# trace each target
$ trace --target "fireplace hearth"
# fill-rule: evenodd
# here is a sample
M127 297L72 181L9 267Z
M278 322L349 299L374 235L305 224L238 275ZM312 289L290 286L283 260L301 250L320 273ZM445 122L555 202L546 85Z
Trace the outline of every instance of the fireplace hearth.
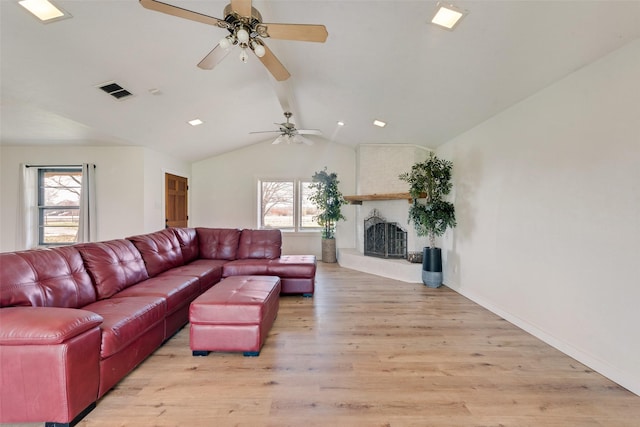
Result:
M395 222L388 222L382 217L377 209L373 209L368 217L364 222L364 255L385 258L390 258L407 259L407 232Z

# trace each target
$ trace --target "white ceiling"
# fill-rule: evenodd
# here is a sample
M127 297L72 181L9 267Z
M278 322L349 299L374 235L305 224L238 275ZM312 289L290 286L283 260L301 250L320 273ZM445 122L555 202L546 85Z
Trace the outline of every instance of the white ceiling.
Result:
M325 24L329 34L326 44L266 39L267 44L293 76L284 83L276 83L254 55L243 65L234 52L209 72L195 66L227 32L223 29L147 10L135 0L57 0L74 18L42 25L13 0L0 0L1 38L1 135L3 144L143 145L188 160L197 160L274 138L269 134L248 135L250 131L277 130L275 123L284 121L282 103L289 102L297 128L319 128L327 140L356 147L360 143L408 143L434 148L640 35L640 1L454 1L470 12L453 33L428 23L436 1L296 0L254 0L265 22ZM220 18L227 1L202 0L166 0L166 2ZM116 81L135 95L119 102L95 87L107 81ZM195 128L185 123L196 116L206 122ZM383 129L372 126L374 118L389 122ZM339 119L347 124L338 128Z

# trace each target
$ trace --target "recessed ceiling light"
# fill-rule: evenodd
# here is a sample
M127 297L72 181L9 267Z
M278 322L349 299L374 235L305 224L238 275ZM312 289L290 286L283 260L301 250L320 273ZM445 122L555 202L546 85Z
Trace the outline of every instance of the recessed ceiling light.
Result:
M337 124L339 126L343 126L346 124L342 121L338 121Z
M187 122L192 126L197 126L203 124L203 121L199 119L194 119Z
M442 27L448 30L452 30L468 12L465 10L452 5L439 2L435 13L431 21L432 23Z
M20 0L18 3L38 18L41 22L47 23L72 17L69 13L58 7L48 0Z
M386 122L379 120L378 121L377 119L373 121L373 124L376 126L381 127L381 128L386 126Z

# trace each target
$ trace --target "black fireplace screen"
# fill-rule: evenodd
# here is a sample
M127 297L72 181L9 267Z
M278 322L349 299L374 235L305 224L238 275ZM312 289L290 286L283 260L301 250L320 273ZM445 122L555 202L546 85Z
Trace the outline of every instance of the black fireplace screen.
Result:
M383 218L374 210L369 218L364 221L364 255L386 258L399 258L403 259L407 257L407 232L396 223L388 222Z

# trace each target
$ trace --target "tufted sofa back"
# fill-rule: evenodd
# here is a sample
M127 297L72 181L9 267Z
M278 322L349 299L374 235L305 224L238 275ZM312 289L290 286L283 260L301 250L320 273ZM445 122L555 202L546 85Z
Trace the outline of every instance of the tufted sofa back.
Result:
M199 244L197 234L195 228L172 228L180 244L184 263L188 263L198 258L199 256Z
M181 246L175 233L170 229L164 229L159 231L147 234L128 237L127 240L131 241L140 253L145 264L149 277L153 277L172 268L184 265Z
M260 230L244 229L241 233L238 249L237 259L252 259L256 258L275 259L281 256L282 239L280 230Z
M149 277L141 255L132 242L124 239L118 239L109 241L76 245L85 263L86 268L93 280L97 294L98 299L106 299L120 291Z
M79 252L74 246L49 249L40 249L0 254L0 264L2 271L0 278L0 307L17 306L27 306L80 308L95 301L97 296L89 275L86 270Z
M196 228L196 232L198 237L200 258L208 259L231 260L235 260L237 256L237 250L241 232L239 229L223 228Z

